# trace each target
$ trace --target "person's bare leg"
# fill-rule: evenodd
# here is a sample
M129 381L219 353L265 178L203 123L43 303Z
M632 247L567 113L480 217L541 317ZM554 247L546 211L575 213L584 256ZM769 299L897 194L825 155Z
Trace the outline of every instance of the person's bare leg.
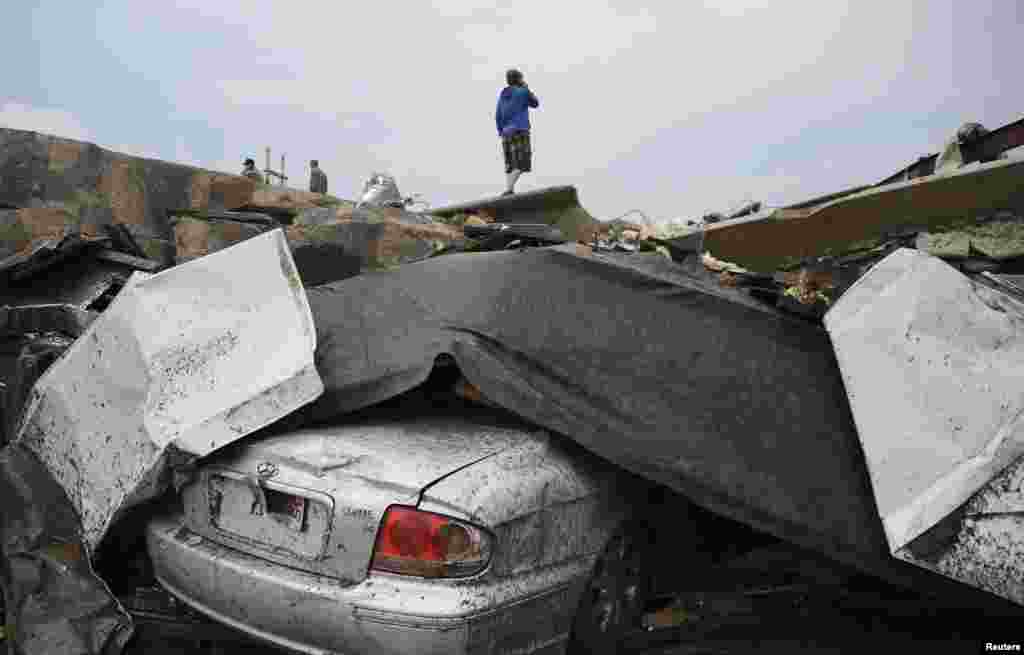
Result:
M518 170L514 170L507 174L507 188L506 193L514 193L514 187L522 172Z

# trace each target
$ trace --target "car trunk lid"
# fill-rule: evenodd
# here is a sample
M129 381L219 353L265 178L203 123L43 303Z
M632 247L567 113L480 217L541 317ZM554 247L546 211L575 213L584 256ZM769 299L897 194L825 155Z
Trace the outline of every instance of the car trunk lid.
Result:
M381 422L300 431L243 443L210 460L183 493L188 524L193 531L224 544L274 562L356 583L366 577L379 521L390 504L416 505L421 491L436 480L521 442L528 437L524 430L450 418L398 422Z

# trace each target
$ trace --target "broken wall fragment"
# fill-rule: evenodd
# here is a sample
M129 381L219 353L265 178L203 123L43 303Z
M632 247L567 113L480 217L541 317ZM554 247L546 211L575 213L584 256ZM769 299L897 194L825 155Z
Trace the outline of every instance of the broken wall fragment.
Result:
M896 234L921 232L938 233L961 229L975 224L976 218L1007 210L1020 214L1024 208L1024 160L1001 160L945 173L868 189L815 206L797 209L780 209L766 215L731 221L707 227L702 234L703 248L717 258L754 270L767 272L792 268L805 259L870 250ZM985 231L983 227L977 239L982 243Z

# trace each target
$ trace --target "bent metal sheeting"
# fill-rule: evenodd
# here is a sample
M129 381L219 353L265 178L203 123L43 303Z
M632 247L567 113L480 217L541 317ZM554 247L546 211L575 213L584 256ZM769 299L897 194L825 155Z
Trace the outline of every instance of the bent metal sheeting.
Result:
M966 277L942 260L915 250L901 248L881 261L848 290L824 318L842 371L890 549L896 555L1024 605L1021 507L1020 483L1024 448L1024 302ZM953 537L947 545L936 534L948 531ZM937 556L921 556L922 551L934 551ZM932 531L940 522L949 527Z
M287 414L316 397L323 388L313 364L315 337L310 311L281 229L155 275L135 274L110 306L36 383L16 440L44 463L67 494L82 521L84 539L90 551L96 547L117 511L148 489L168 445L193 456L203 456Z

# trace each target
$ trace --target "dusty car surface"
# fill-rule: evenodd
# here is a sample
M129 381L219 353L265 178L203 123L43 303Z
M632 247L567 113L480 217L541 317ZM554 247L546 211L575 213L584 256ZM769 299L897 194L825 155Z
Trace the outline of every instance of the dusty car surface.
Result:
M645 485L566 439L489 410L396 419L376 413L342 424L252 439L206 461L181 494L181 509L149 521L146 542L158 581L177 598L217 620L289 649L310 653L533 653L592 652L605 645L639 601L636 584L630 584L627 545L621 531L648 490Z

